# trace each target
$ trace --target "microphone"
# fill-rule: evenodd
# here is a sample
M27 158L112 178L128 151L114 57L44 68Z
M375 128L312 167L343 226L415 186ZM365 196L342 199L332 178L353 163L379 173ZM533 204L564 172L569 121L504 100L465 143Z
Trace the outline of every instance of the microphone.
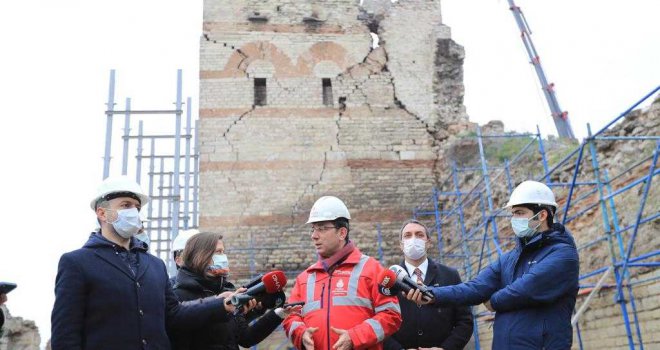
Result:
M257 284L249 288L245 293L234 295L231 299L231 303L236 307L244 305L250 300L255 298L255 296L263 294L273 294L282 291L287 283L287 279L282 271L272 271L265 274Z
M251 280L246 284L241 287L248 289L249 289L257 285L262 279L264 275L265 274L260 274Z
M396 280L400 282L403 285L409 287L408 290L413 289L418 289L422 292L423 296L429 299L434 299L434 295L424 284L420 285L413 281L408 275L405 269L398 265L393 265L388 269L394 272L396 276ZM403 292L407 292L407 290Z
M377 282L379 286L379 292L384 295L390 296L394 292L403 291L406 293L411 289L396 280L396 274L392 271L387 269L383 269L379 274L377 278Z

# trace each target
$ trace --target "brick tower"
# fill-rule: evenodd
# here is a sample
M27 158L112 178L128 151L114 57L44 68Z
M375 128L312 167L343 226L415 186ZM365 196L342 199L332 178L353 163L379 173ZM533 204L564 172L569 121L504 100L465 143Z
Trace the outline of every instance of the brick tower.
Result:
M430 193L442 166L441 144L448 134L448 125L466 120L462 100L462 48L451 41L448 28L441 24L439 1L405 1L375 9L362 7L354 0L307 1L205 0L200 65L200 225L202 229L222 232L232 260L234 278L246 278L250 274L277 268L294 274L316 260L305 222L312 203L321 195L334 195L344 200L351 212L351 237L363 252L377 257L377 224L382 226L384 259L387 264L399 260L397 234L400 223L411 216L411 209ZM372 32L380 34L381 46L372 50Z

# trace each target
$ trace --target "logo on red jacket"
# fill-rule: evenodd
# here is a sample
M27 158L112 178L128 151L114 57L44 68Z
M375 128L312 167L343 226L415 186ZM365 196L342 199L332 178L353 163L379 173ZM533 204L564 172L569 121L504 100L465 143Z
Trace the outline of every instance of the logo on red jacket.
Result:
M335 296L343 296L347 295L347 291L345 287L345 284L344 279L342 279L340 278L335 285L335 286L332 291L332 294Z

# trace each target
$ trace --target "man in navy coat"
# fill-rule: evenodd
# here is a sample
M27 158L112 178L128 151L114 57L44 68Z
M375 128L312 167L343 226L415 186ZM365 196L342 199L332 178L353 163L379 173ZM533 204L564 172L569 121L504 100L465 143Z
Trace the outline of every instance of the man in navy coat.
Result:
M101 228L99 232L92 233L83 248L62 255L59 264L55 287L55 303L51 314L52 331L51 346L53 350L98 349L171 349L166 331L170 328L193 328L215 320L226 320L233 307L222 298L212 297L181 305L172 291L164 262L148 253L146 244L133 237L142 226L138 210L150 200L136 182L126 177L106 178L89 206L95 211Z
M570 349L572 344L572 327L570 321L575 305L578 288L579 268L578 254L573 238L563 225L552 222L557 206L553 192L544 184L534 181L525 181L515 188L506 207L512 210L511 226L517 238L515 248L503 255L480 273L474 280L454 286L431 288L435 298L429 302L441 305L450 304L472 305L483 303L490 310L495 312L492 350L527 350L548 349L559 350ZM420 303L428 303L418 290L408 292L407 299Z
M399 330L384 341L384 350L418 349L423 350L437 349L442 350L461 350L468 343L473 331L473 319L471 311L467 306L451 305L444 307L437 305L418 305L398 295L403 321ZM400 233L400 246L404 255L404 261L399 265L405 269L412 280L428 286L443 286L459 284L461 280L458 272L454 269L435 262L427 257L427 250L431 243L427 227L422 223L416 220L409 220L402 225Z

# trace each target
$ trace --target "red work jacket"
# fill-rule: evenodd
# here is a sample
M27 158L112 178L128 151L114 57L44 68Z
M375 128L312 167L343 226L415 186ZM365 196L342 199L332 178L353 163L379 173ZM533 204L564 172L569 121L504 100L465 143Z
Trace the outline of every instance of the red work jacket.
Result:
M302 336L307 327L319 327L313 335L315 349L330 350L340 336L330 329L330 327L348 330L354 349L382 349L382 340L397 331L402 321L399 304L396 296L386 296L379 293L376 279L383 267L374 259L362 254L357 248L329 275L319 261L304 271L297 277L288 302L306 302L300 314L290 314L283 323L286 334L297 349L302 349Z

